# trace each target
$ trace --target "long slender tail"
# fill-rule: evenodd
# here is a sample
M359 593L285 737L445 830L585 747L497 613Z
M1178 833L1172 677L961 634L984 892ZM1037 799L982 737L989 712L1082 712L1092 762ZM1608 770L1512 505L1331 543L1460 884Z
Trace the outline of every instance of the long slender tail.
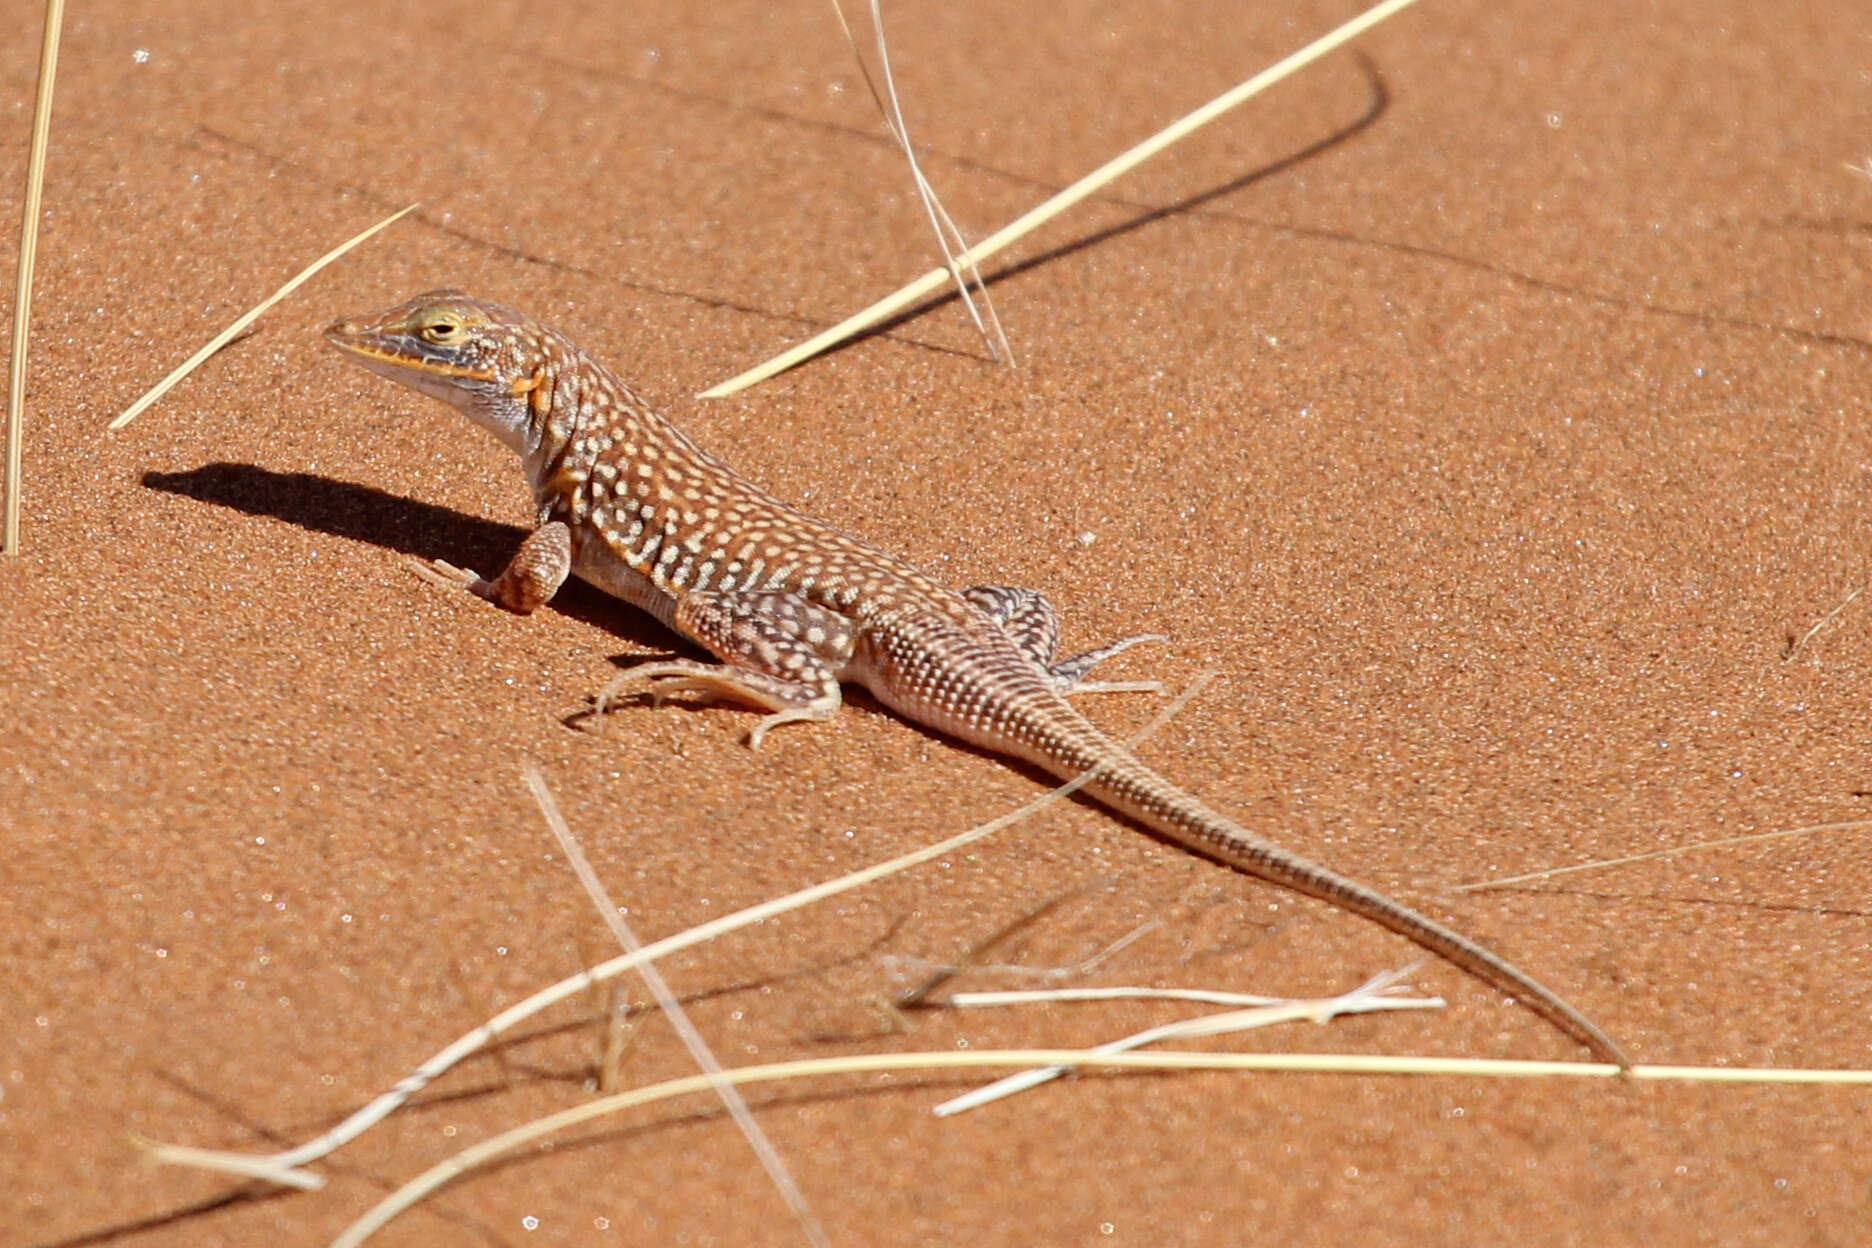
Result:
M879 699L912 720L989 749L1022 758L1068 781L1095 772L1083 791L1114 810L1171 839L1244 872L1328 902L1394 931L1519 1001L1602 1060L1625 1068L1631 1065L1620 1049L1600 1028L1542 984L1491 950L1377 891L1262 839L1158 775L1087 721L1049 684L1044 672L999 629L959 627L945 618L897 619L883 644L867 657L868 685Z
M1096 767L1100 772L1083 790L1107 806L1192 849L1246 873L1330 903L1404 936L1487 984L1509 994L1604 1061L1626 1068L1631 1064L1617 1044L1583 1014L1525 972L1482 945L1375 890L1265 840L1210 808L1156 773L1100 733L1060 699L1043 730L1029 736L1047 742L1047 749L1030 749L1031 760L1067 780Z

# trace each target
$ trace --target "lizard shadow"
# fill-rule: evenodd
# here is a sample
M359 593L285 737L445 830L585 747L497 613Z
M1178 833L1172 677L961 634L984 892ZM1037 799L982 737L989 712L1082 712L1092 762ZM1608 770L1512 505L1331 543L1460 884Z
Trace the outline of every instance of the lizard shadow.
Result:
M369 486L308 473L274 471L257 465L222 461L179 472L145 472L140 483L149 488L386 549L425 560L439 558L483 570L501 568L527 533L521 527L480 518ZM608 657L620 670L678 655L702 658L710 656L642 612L574 578L553 599L549 608L607 632L640 650ZM1044 769L946 735L906 725L939 738L952 747L1024 775L1041 787L1052 788L1060 782ZM903 722L861 687L848 685L845 690L846 709ZM602 730L595 698L561 719L573 731ZM660 709L706 710L710 705L678 696L665 701ZM610 703L614 712L645 703L635 690ZM1072 800L1105 811L1099 802L1081 793ZM1145 825L1124 818L1123 822L1140 829Z
M278 472L253 464L215 462L182 472L146 472L140 482L146 487L255 515L270 517L310 530L369 544L425 560L440 559L482 570L499 570L527 534L521 527L484 519L368 486L307 473ZM668 651L674 637L648 616L579 581L570 580L550 605L554 610L645 647Z
M250 463L214 462L181 472L146 472L140 481L145 487L368 544L423 560L441 559L482 570L500 569L527 534L522 527L484 519L369 486L308 473L279 472ZM677 656L707 659L708 654L642 612L574 577L553 598L549 608L611 634L641 650L608 656L621 669ZM568 729L588 730L596 721L596 698L563 718ZM846 703L888 718L890 714L859 689ZM676 698L663 706L703 710L707 704ZM640 703L633 693L611 703L615 710Z

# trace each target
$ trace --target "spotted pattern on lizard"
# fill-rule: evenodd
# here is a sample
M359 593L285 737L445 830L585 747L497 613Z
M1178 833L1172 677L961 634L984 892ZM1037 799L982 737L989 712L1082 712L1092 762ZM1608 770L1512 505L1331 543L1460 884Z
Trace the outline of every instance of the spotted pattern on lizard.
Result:
M600 704L627 687L662 694L687 691L744 702L767 711L748 736L753 746L780 723L828 719L839 711L842 683L861 683L880 702L913 722L1071 779L1095 771L1084 792L1147 828L1240 870L1326 901L1401 934L1520 1001L1603 1061L1628 1065L1618 1046L1584 1015L1502 956L1395 900L1267 841L1165 780L1095 728L1065 697L1102 688L1084 678L1095 663L1144 638L1133 638L1062 661L1057 660L1058 615L1035 591L996 586L951 590L897 558L784 504L705 452L569 339L521 313L453 291L435 291L379 314L335 322L326 339L365 367L458 408L521 456L536 505L536 527L494 581L438 561L426 573L522 615L538 608L573 574L643 609L720 661L671 660L635 667L601 696Z

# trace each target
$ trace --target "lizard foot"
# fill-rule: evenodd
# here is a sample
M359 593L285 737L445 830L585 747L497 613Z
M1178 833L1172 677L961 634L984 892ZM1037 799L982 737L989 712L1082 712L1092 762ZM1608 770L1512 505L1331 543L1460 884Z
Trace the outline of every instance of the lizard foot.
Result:
M679 659L640 665L620 674L609 682L596 698L595 711L601 716L607 713L616 699L634 686L643 686L638 691L648 697L654 706L659 706L673 694L694 693L702 695L698 701L705 703L719 700L736 692L736 687L722 667Z
M424 560L414 556L406 556L405 563L413 573L432 584L445 588L458 590L465 589L483 598L491 587L490 583L473 571L461 568L442 560Z
M1165 642L1167 638L1155 633L1129 637L1102 647L1047 666L1059 691L1066 696L1090 693L1142 692L1160 694L1168 691L1161 681L1088 681L1085 677L1094 666L1137 644Z
M746 736L749 748L759 749L770 729L783 723L828 720L837 713L842 701L837 681L829 679L819 686L734 667L679 659L640 665L612 680L595 700L595 715L604 716L619 693L639 684L655 705L675 694L700 694L702 702L735 701L769 711Z

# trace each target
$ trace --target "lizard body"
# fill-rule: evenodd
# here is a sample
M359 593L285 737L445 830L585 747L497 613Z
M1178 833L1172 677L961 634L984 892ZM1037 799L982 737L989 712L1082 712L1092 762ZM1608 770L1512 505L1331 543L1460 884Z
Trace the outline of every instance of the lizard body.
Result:
M1617 1045L1581 1013L1501 956L1387 896L1258 837L1161 777L1099 731L1065 697L1112 687L1085 680L1092 666L1143 637L1059 661L1057 614L1039 593L1007 587L948 588L889 554L801 513L743 478L656 414L622 382L562 335L527 316L455 291L436 291L375 316L340 320L326 331L327 340L375 372L456 406L521 456L537 507L537 526L493 582L438 561L431 572L517 614L532 612L572 574L648 612L722 661L718 665L682 659L637 666L615 684L646 683L656 694L688 690L750 703L769 712L748 736L754 747L778 723L829 719L841 706L841 682L862 684L880 703L916 723L1070 779L1096 769L1086 793L1161 835L1252 875L1331 903L1401 934L1523 1003L1606 1062L1629 1065Z

